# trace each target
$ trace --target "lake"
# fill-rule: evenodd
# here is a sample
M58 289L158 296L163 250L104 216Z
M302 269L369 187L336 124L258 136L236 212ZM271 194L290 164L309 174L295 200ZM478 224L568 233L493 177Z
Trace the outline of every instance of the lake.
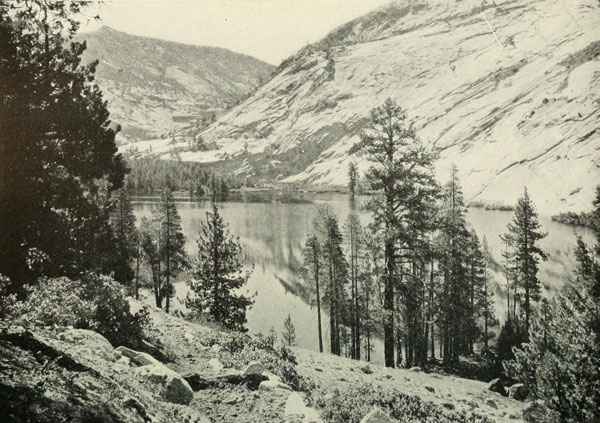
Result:
M237 194L227 201L219 204L220 213L229 226L230 232L239 238L246 256L246 263L254 268L247 285L248 292L257 293L254 305L247 314L250 333L267 332L272 328L280 335L286 317L289 313L296 330L297 344L301 347L318 350L316 309L299 297L297 288L301 281L296 270L301 264L302 256L301 251L308 233L312 232L312 223L320 207L326 206L336 213L342 225L352 208L348 195L338 194L311 194L275 192ZM591 231L581 228L575 228L552 221L549 217L540 216L541 229L549 234L540 244L549 257L540 267L539 277L543 284L546 296L560 287L564 278L575 267L573 250L577 234L581 235L587 243L594 241ZM481 239L486 237L493 260L500 270L502 245L499 235L505 232L507 223L512 219L513 212L485 210L480 208L469 208L467 219ZM177 207L182 219L182 227L186 237L186 247L192 258L197 256L197 239L201 222L206 219L206 213L211 207L210 201L182 202L177 202ZM502 320L506 313L506 302L503 294L504 278L501 272L495 271L493 276L496 286L496 315ZM151 202L134 202L134 211L139 220L143 216L149 216L156 205ZM188 288L183 281L176 284L176 297L183 299ZM376 342L373 357L379 362L382 355L380 344ZM328 339L327 320L324 315L324 342ZM362 205L369 197L358 197L354 201ZM366 224L370 216L362 214L361 219Z

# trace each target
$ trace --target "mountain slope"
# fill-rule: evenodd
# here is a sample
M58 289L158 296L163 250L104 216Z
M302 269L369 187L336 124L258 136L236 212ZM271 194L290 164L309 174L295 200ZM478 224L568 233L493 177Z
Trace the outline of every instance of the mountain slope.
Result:
M528 0L480 1L445 2L433 0L395 3L336 29L324 39L283 62L272 79L240 105L228 111L201 134L206 143L216 143L216 150L180 153L181 159L205 162L223 161L238 173L266 179L276 177L286 182L305 182L313 184L346 184L347 163L355 159L363 171L370 165L362 158L348 157L348 149L354 144L371 108L381 104L388 96L398 100L415 122L420 138L441 151L437 167L442 179L453 161L459 166L467 199L514 203L525 183L542 212L587 208L591 200L593 187L600 179L600 114L599 110L600 66L600 9L597 1Z
M97 81L110 105L112 120L123 127L122 135L128 139L146 138L163 134L189 122L212 121L212 116L241 101L251 93L264 81L269 79L274 67L255 58L219 48L193 46L149 38L129 35L103 26L99 31L79 34L78 40L87 40L87 48L83 58L84 64L96 59L100 61L97 71Z

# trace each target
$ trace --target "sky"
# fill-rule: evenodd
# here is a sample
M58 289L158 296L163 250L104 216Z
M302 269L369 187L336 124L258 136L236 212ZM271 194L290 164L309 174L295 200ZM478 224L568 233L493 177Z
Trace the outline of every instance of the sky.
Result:
M253 56L275 65L307 44L317 41L338 26L390 2L390 0L111 0L107 0L102 3L90 5L84 13L89 16L100 15L100 21L89 20L82 26L81 31L95 30L103 25L135 35L140 35L197 45L221 47Z

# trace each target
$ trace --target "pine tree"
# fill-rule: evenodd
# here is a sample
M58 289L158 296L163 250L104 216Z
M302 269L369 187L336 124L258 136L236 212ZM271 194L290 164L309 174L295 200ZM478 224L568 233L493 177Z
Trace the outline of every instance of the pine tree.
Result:
M320 242L316 235L312 235L307 238L303 252L303 271L302 271L305 282L312 288L314 287L317 312L317 316L319 352L323 352L322 324L321 309L321 289L320 284L322 268L322 254Z
M151 220L143 217L140 227L140 244L146 260L150 266L153 280L153 290L156 306L162 308L165 299L165 312L170 312L170 299L174 294L174 289L172 281L181 271L189 267L189 262L185 248L185 237L181 228L181 219L177 210L172 193L169 189L165 187L158 206L153 212Z
M247 282L251 272L243 270L242 255L242 249L238 239L233 238L219 213L217 205L214 201L212 211L208 212L206 220L201 226L198 241L198 258L193 273L193 278L188 282L191 290L186 300L187 306L200 315L205 315L229 330L246 331L246 311L253 303L253 299L238 292Z
M290 314L288 312L288 315L285 320L284 323L284 329L282 333L282 336L285 343L289 346L294 346L296 343L296 337L295 328L292 322Z
M330 338L330 349L332 354L341 355L341 328L347 324L346 301L345 286L348 280L348 265L342 250L343 238L340 230L338 220L336 216L330 213L328 209L320 209L315 224L318 238L321 245L323 268L324 266L323 277L325 290L324 297L329 314Z
M600 267L597 263L599 256L595 256L579 238L576 248L577 268L574 278L568 279L555 298L549 302L543 300L533 313L527 342L515 350L515 359L504 364L508 376L520 381L526 385L534 400L541 400L543 406L536 417L536 421L542 421L568 423L600 421L600 325Z
M489 331L489 326L494 326L497 322L494 313L494 302L493 298L494 294L490 287L490 273L489 271L491 259L486 237L484 237L482 247L484 264L483 283L483 289L481 297L479 300L479 306L482 311L484 323L483 336L484 346L487 351L489 339L494 336Z
M541 285L537 275L540 260L546 260L546 254L538 247L538 241L545 237L546 233L539 231L540 227L538 220L538 215L534 205L525 187L523 195L517 202L513 221L507 225L508 232L505 236L513 247L514 260L515 282L523 294L524 300L522 305L525 315L525 333L529 331L529 323L532 310L532 302L536 302L540 299Z
M383 105L372 110L369 126L361 134L361 141L350 151L363 153L376 165L367 172L366 177L371 187L382 191L382 194L368 203L367 208L373 215L373 230L383 235L385 264L384 283L384 360L387 367L394 367L395 332L394 327L395 299L401 280L399 265L399 249L407 247L403 242L402 235L407 224L406 217L410 210L421 208L432 194L432 187L436 186L431 169L433 156L417 139L413 126L407 123L406 112L394 101L388 98Z
M359 179L358 170L354 162L349 163L348 172L348 188L350 195L354 196L356 193Z
M181 219L176 207L173 195L169 188L164 189L155 218L159 222L160 228L160 258L163 263L161 277L164 281L162 285L163 292L162 297L166 299L165 310L168 314L170 310L170 299L174 294L174 290L172 279L178 276L181 271L189 267L189 263L187 254L185 250L185 236L182 231L181 224Z
M3 2L0 7L0 155L2 162L0 169L0 272L11 279L11 292L20 291L23 284L33 283L40 275L78 277L85 269L109 274L112 270L114 248L109 222L109 199L112 192L121 187L126 168L115 144L116 130L111 127L107 107L97 86L93 84L96 62L86 66L79 64L86 44L71 41L78 27L76 16L85 2L56 2L51 5L42 0L33 0L25 4L21 2Z
M129 284L136 275L132 267L132 263L138 253L139 238L137 229L135 225L136 220L129 197L125 189L121 188L116 192L112 208L111 219L111 223L115 245L115 252L114 279L125 284Z
M469 302L470 296L468 288L467 255L469 240L465 217L466 210L456 168L453 164L451 171L451 178L444 188L445 197L443 204L440 233L441 239L439 245L443 248L440 252L440 267L443 275L440 296L441 331L443 347L443 358L444 364L449 364L457 361L459 354L467 352L466 344L462 329L469 316Z
M362 227L358 216L355 212L349 215L344 227L350 260L349 271L350 269L350 289L351 287L350 302L351 335L351 357L360 361L361 356L360 352L361 346L361 309L360 304L361 300L359 288L359 267L360 253L362 241Z

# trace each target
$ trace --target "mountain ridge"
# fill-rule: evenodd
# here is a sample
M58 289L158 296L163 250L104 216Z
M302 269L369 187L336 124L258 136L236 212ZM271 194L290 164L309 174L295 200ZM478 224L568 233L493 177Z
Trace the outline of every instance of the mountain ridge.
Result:
M150 138L167 134L193 122L200 126L208 123L225 110L248 96L269 77L274 67L256 58L217 47L199 46L133 35L104 26L95 31L79 34L75 40L87 42L87 48L83 56L83 64L99 59L96 75L97 82L109 103L113 121L122 125L122 137L131 140Z
M364 158L348 154L371 110L390 96L406 109L422 141L441 152L436 167L441 181L453 162L459 167L466 199L491 203L513 204L526 184L539 209L545 213L586 209L592 198L595 181L600 180L600 98L595 94L600 86L600 36L592 29L600 25L599 6L590 0L579 0L566 4L557 0L545 0L533 3L522 0L489 2L465 1L453 3L429 0L411 3L400 0L337 28L324 38L283 61L270 80L239 105L230 109L200 133L204 141L217 147L206 151L186 151L184 140L169 144L182 160L216 163L235 173L258 181L345 186L348 162L356 161L362 174L370 165ZM169 159L167 148L153 152Z

